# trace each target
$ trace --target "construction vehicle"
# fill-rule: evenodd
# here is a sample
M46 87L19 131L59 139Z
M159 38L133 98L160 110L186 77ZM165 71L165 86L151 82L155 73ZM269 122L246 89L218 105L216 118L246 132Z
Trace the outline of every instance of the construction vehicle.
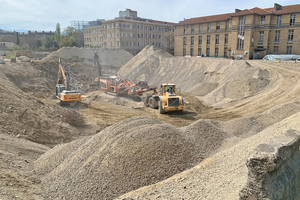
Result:
M63 63L61 58L59 58L59 65L58 78L56 86L56 96L58 100L57 104L58 103L60 105L64 104L68 104L71 106L69 107L74 107L77 102L80 101L81 101L81 94L78 92L74 90L70 90L69 77L69 75Z
M161 90L157 93L155 88L153 94L146 95L143 99L145 106L148 106L154 109L158 109L160 114L171 111L180 111L182 112L184 108L184 101L182 96L176 95L176 85L174 84L170 84L166 83L168 84L162 84L161 86Z
M134 83L130 80L121 76L122 75L116 74L116 76L101 76L99 77L100 87L102 89L107 93L117 95L115 96L124 95L128 95L132 96L136 95L140 96L143 93L152 89L147 85L147 82L141 81L137 83Z

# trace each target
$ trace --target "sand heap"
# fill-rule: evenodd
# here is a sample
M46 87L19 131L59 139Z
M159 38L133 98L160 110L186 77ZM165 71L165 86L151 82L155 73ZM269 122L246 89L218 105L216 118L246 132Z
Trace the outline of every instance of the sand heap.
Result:
M225 59L206 58L196 57L191 58L179 57L173 57L164 51L153 46L147 46L142 51L119 70L118 73L134 81L147 81L149 85L158 86L163 83L174 83L183 90L197 96L204 96L203 100L208 104L214 104L242 99L242 98L253 95L264 89L269 83L269 71L259 69L242 60L241 61Z
M79 135L83 135L83 131L64 122L62 117L66 111L66 109L59 106L49 106L37 98L44 97L39 95L51 94L55 88L54 86L51 92L48 86L51 81L42 75L42 72L35 69L30 63L21 63L8 63L0 66L1 73L0 74L0 111L0 132L6 133L10 135L16 136L40 143L50 145L52 145L63 142L71 141ZM96 130L84 132L85 135L94 134Z
M74 141L69 144L60 145L49 151L38 159L35 164L37 172L45 177L42 179L46 192L46 198L53 199L111 199L127 192L147 185L156 183L169 177L192 167L198 163L204 158L214 152L228 135L224 133L209 123L203 122L196 123L183 129L179 129L155 119L147 117L136 117L122 121L107 128L102 131L95 136ZM204 145L194 139L201 141L207 140Z
M46 57L40 61L35 61L36 68L43 71L45 76L50 78L53 82L57 81L58 68L59 64L58 62L58 58L62 58L64 64L67 70L70 75L70 81L71 89L75 89L80 90L83 92L89 90L89 86L94 83L94 79L98 76L98 69L97 65L93 66L93 60L94 52L97 51L102 69L102 74L115 75L119 68L128 62L134 56L127 51L120 49L108 49L104 48L96 49L87 48L67 47L63 47L57 51L53 52Z

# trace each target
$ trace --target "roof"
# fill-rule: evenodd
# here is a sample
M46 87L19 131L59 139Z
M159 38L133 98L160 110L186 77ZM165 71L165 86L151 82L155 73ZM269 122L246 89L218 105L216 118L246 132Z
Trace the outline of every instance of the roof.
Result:
M150 21L153 23L167 24L170 25L177 25L177 23L168 22L155 20Z
M247 9L240 11L236 11L238 12L224 14L207 16L202 17L192 18L179 22L177 25L193 24L198 23L204 23L218 21L224 21L234 16L247 15L253 14L264 15L273 14L277 15L287 13L293 13L300 12L300 4L296 4L294 5L282 6L278 5L280 6L279 9L275 10L274 7L264 9L257 7L251 9Z
M226 14L216 15L200 17L188 19L184 21L179 22L178 25L188 24L201 23L216 21L221 21L229 19L233 13L228 13Z

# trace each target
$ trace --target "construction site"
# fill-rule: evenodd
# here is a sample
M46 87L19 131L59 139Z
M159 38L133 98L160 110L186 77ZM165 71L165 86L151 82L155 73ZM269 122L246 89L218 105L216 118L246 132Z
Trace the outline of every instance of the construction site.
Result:
M257 60L235 60L223 58L203 57L175 57L163 50L153 46L147 46L135 56L122 49L90 48L65 47L42 57L30 51L20 51L15 54L13 59L0 58L0 110L0 200L21 199L107 199L130 200L155 199L200 199L211 200L300 199L300 63L293 61L280 62ZM67 102L77 94L74 104Z

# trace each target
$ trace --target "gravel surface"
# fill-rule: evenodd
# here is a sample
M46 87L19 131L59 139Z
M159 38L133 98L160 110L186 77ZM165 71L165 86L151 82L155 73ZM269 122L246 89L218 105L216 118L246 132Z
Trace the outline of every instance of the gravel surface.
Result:
M42 181L46 189L46 198L96 199L110 199L130 191L147 185L156 183L194 166L199 163L202 159L214 152L228 135L223 132L209 123L202 121L197 122L181 130L173 126L163 123L157 119L146 117L137 117L124 120L105 129L96 135L87 139L78 140L68 144L57 146L39 158L36 163L36 172L44 177Z

